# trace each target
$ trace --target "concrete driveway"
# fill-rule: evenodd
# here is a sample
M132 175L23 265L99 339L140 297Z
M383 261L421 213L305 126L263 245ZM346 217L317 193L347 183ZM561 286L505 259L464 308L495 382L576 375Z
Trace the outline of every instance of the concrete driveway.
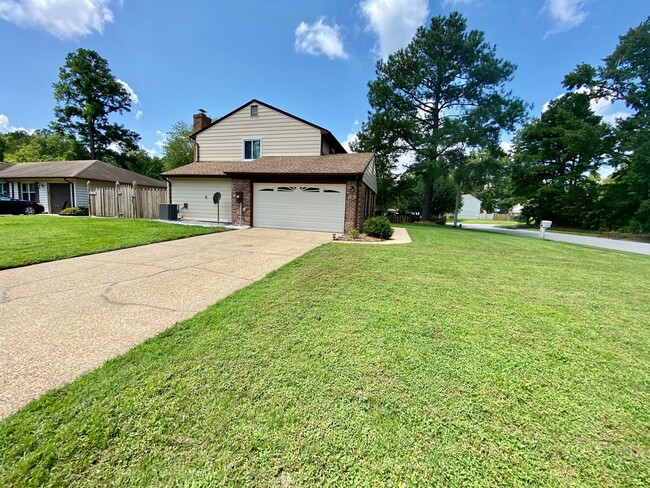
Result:
M634 253L639 254L650 255L650 244L638 242L586 236L547 231L544 237L548 240L577 244L607 249ZM463 229L477 230L519 236L539 238L539 231L519 229L505 229L493 224L463 224Z
M159 333L177 322L192 316L235 291L255 281L311 249L331 240L331 234L325 233L274 230L257 228L201 236L1 271L0 278L0 418L4 418L45 392L68 383L81 374L126 351L135 345Z

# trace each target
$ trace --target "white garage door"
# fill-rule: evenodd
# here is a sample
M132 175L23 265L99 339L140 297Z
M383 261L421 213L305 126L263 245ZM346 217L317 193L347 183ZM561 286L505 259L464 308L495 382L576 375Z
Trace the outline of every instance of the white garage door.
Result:
M253 215L253 225L259 227L336 232L342 233L344 229L345 205L345 184L277 184L254 183Z
M172 199L174 203L179 205L180 214L185 220L216 221L218 217L220 222L231 222L231 179L221 178L170 178L172 185ZM219 217L217 213L217 206L213 202L213 195L217 192L221 192L221 199L219 205ZM188 208L183 208L186 203Z

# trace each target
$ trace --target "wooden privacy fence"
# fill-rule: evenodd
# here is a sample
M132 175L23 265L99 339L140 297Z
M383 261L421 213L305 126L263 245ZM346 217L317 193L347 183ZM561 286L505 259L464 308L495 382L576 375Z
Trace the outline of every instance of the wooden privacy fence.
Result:
M131 185L121 185L117 182L114 187L92 187L89 181L87 185L89 208L89 214L93 216L106 217L131 218L159 219L159 204L167 202L167 189L161 188L139 187L135 182Z

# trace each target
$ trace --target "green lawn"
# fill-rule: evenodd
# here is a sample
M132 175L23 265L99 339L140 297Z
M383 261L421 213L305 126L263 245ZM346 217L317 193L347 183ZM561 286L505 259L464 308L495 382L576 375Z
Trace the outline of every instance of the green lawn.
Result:
M477 224L500 225L511 225L518 223L515 221L502 221L494 220L472 219L458 219L458 223L469 224ZM453 223L453 216L446 221Z
M430 226L408 226L414 242L408 245L368 246L330 243L314 250L263 279L65 387L46 395L0 424L0 486L90 486L341 486L576 485L649 486L650 476L650 258L547 241Z
M209 228L197 226L177 225L154 221L130 219L106 219L82 217L24 216L0 217L0 233L3 237L0 241L0 269L8 268L106 251L222 231L225 228Z

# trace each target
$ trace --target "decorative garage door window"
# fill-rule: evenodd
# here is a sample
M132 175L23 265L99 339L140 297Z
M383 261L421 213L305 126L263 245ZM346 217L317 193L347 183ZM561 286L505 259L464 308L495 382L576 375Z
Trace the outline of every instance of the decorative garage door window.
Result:
M282 186L277 188L277 192L293 192L297 190L310 193L318 193L322 190L318 187L311 187L303 186L305 187L286 186ZM324 189L323 192L326 193L341 193L339 190ZM263 188L258 191L274 191L274 188Z
M345 219L345 184L334 183L294 182L281 182L275 183L266 182L262 183L254 183L255 199L255 207L253 211L253 226L284 229L292 229L314 231L343 232Z

